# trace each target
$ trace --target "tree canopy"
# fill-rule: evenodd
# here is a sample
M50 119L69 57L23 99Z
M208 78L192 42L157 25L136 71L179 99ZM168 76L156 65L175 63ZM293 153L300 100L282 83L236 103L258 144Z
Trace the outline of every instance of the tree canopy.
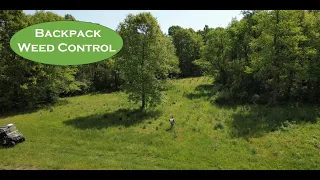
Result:
M316 35L319 29L319 16L317 11L313 12L298 10L282 10L260 11L243 11L244 18L239 21L233 20L227 28L218 28L210 31L207 43L202 50L201 58L195 62L200 67L207 73L215 77L217 83L223 84L221 91L221 98L228 101L244 101L248 102L252 101L252 97L259 97L259 102L264 103L275 104L279 102L298 101L319 102L319 54L319 45L318 47L319 36Z
M125 82L123 87L129 95L129 99L136 102L141 101L141 108L144 109L147 105L152 106L158 104L161 100L161 92L164 88L165 79L169 73L177 71L176 67L178 63L177 59L175 56L175 50L169 39L163 34L156 19L149 13L141 13L136 15L129 15L119 26L117 31L123 39L124 45L119 54L120 71L121 75Z
M178 75L185 77L207 75L214 77L214 84L219 88L219 93L211 98L220 102L248 102L272 104L292 102L299 102L320 103L320 14L318 10L307 11L301 10L258 10L242 11L243 18L239 20L232 19L227 27L218 27L212 28L205 24L203 29L196 31L191 28L184 28L178 25L172 25L168 30L168 36L162 32L156 18L149 13L142 13L135 15L130 14L119 25L117 31L124 40L123 49L115 56L103 61L86 65L72 66L54 66L28 61L14 53L10 47L10 39L15 33L24 28L38 23L54 21L77 20L70 14L61 16L51 12L39 11L31 15L27 15L21 10L0 10L0 110L4 111L57 102L59 97L99 91L116 91L123 90L129 94L129 99L141 103L142 108L158 104L162 98L162 92L166 87L166 78Z
M172 38L172 41L176 49L176 55L178 56L179 60L179 67L181 71L181 77L197 76L201 75L200 69L196 66L193 63L193 61L200 58L200 49L203 45L202 39L201 35L197 34L193 29L185 29L178 26L173 26L169 28L169 34Z

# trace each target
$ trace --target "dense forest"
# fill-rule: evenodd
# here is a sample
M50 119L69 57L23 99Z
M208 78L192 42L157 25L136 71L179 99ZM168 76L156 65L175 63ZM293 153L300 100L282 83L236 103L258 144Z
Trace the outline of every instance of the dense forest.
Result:
M148 105L152 106L161 101L162 92L165 88L165 79L200 76L204 75L214 77L215 81L213 90L217 92L214 99L216 102L231 103L259 103L272 105L290 102L320 103L320 11L286 10L271 10L242 11L243 16L241 20L233 19L226 28L210 28L206 24L202 30L196 31L190 28L185 28L175 25L170 27L167 34L162 32L156 19L149 13L143 13L136 15L129 15L124 21L120 23L116 31L120 34L124 41L123 49L116 56L97 63L75 66L58 66L42 64L26 60L14 53L10 47L10 38L18 31L31 25L45 22L54 21L76 20L72 15L68 14L63 17L51 12L38 11L32 15L27 15L21 10L0 10L0 108L2 112L15 109L29 108L58 101L60 97L96 92L116 91L123 90L127 92L131 100L142 103L142 108ZM131 53L132 48L136 49L138 53Z

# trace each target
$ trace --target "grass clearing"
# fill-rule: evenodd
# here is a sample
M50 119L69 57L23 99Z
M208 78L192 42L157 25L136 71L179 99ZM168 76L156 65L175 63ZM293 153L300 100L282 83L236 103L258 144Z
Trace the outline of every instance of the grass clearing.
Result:
M275 107L270 107L259 105L245 105L219 106L212 103L212 79L205 77L189 78L171 81L172 87L164 93L168 96L165 101L155 109L141 113L137 110L140 106L128 102L125 94L121 92L106 94L85 95L76 97L64 98L62 102L54 107L17 115L0 117L0 125L14 123L25 136L27 140L13 148L1 148L0 169L320 169L320 125L319 120L320 106L300 105L301 106L291 105ZM172 114L176 122L175 129L171 131L168 120Z

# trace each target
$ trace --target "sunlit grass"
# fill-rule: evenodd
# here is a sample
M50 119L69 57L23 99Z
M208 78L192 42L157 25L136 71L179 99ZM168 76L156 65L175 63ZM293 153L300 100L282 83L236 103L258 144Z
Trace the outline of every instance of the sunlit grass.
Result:
M219 106L212 103L211 85L213 80L205 76L200 78L189 78L171 81L172 86L166 93L166 101L154 109L150 109L143 114L136 110L140 106L128 102L125 94L120 92L107 94L88 95L63 99L61 104L52 108L38 110L30 113L0 118L0 126L10 123L16 124L18 128L26 137L26 141L11 148L0 148L0 169L320 169L320 141L319 106L296 106L269 107L258 105ZM175 119L176 123L174 131L169 130L170 124L168 120L172 114Z

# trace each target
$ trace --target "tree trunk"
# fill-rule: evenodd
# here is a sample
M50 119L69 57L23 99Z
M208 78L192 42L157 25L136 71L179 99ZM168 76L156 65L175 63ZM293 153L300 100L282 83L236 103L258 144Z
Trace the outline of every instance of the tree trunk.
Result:
M114 86L115 90L119 90L119 89L118 76L117 78L118 75L116 71L114 71Z
M221 72L221 81L223 85L226 85L227 81L226 83L227 79L227 76L225 70L222 69Z
M291 88L293 84L293 79L292 81L293 77L293 73L290 69L290 71L289 75L290 73L289 78L289 84L287 88L287 91L288 101L292 100L291 99Z
M276 29L276 31L274 35L274 44L273 44L275 48L275 56L273 60L273 66L277 67L276 68L272 83L272 99L271 104L275 104L277 99L278 87L279 76L278 71L278 63L279 49L277 39L278 41L278 35L277 33L278 29ZM276 10L276 25L280 24L279 23L279 10Z
M275 81L277 80L274 80L272 87L273 87L272 96L271 104L276 104L277 98L277 86Z
M142 73L142 77L141 75L142 82L144 82L143 80L144 76L143 72L144 66L145 50L145 42L143 42L142 47L142 58L141 63ZM144 109L146 104L145 99L146 99L145 94L145 90L144 83L141 83L142 93L141 99L142 101L141 110L143 110Z
M142 111L145 107L145 103L146 105L145 100L145 95L143 91L142 98L142 102L141 109Z

